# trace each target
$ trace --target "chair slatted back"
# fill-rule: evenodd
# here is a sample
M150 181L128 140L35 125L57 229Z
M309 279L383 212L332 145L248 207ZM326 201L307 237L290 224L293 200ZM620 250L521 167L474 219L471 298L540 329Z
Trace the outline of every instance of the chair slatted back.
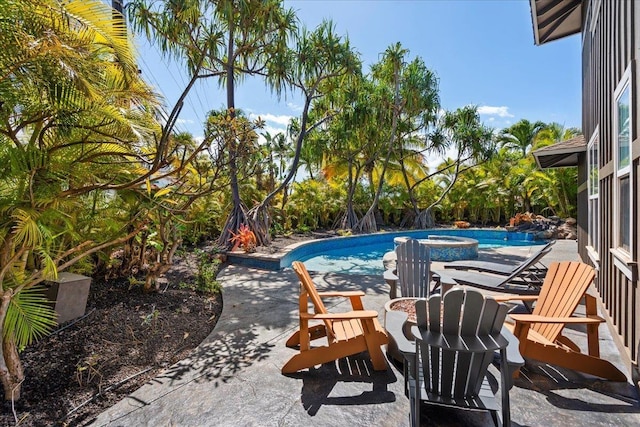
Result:
M580 262L565 262L552 262L550 266L542 286L541 291L532 314L548 317L569 317L573 314L585 293L595 277L595 270L590 266ZM563 324L539 324L534 324L531 328L552 342L556 340L564 327Z
M543 257L550 253L552 249L551 244L546 244L543 248L534 253L533 255L529 257L529 260L527 260L527 264L528 268L534 267L537 263L538 264Z
M477 290L457 288L446 293L443 300L440 295L433 295L426 301L416 301L416 312L418 329L429 331L432 342L419 341L424 380L427 391L444 397L458 399L473 399L480 390L489 365L493 359L493 353L497 348L495 337L499 335L508 310L506 305L498 303L491 298L486 298Z
M414 239L408 239L396 248L397 260L397 273L402 297L411 297L424 298L428 296L430 285L430 251L428 246L420 244L418 240Z
M509 279L506 283L512 279L518 277L524 273L524 272L532 267L540 261L543 257L549 253L552 249L550 244L546 244L546 245L532 256L527 259L518 266L512 273L509 277Z
M328 312L322 300L319 295L315 286L306 268L302 262L298 261L293 261L292 267L299 279L301 287L300 291L299 304L300 313L308 313L308 303L311 299L316 314L327 314ZM333 325L330 320L323 320L327 331L327 334L334 338Z

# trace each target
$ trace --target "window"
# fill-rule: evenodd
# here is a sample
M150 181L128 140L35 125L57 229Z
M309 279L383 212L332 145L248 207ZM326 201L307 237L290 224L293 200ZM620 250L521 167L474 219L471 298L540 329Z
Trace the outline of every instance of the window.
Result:
M588 183L588 244L596 253L599 252L600 232L599 203L599 159L598 155L599 151L599 130L597 127L588 145Z
M616 247L631 256L631 240L632 236L631 217L632 195L630 190L631 174L631 154L630 150L632 106L631 101L630 73L628 69L616 91L615 120L615 127L614 140L616 181L615 190L616 209L615 218Z

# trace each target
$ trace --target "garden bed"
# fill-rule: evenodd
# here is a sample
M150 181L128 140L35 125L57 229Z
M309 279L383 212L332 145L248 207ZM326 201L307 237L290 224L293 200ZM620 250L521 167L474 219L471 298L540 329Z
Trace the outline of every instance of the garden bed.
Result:
M221 294L204 294L188 288L184 285L193 279L193 267L181 261L169 273L167 281L158 293L143 294L139 286L131 289L128 281L104 281L96 280L92 283L85 317L64 324L54 333L27 348L21 355L25 370L22 397L12 408L11 402L4 402L0 425L43 426L59 425L74 426L89 424L97 415L147 382L165 368L184 358L207 337L214 327L222 310Z

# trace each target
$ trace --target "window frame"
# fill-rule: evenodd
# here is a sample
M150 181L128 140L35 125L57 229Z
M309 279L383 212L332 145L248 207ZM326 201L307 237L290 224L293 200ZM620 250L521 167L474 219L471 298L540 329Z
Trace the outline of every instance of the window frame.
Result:
M597 126L592 135L587 146L587 173L588 203L587 207L588 223L588 243L587 248L589 251L589 255L594 263L599 263L600 241L600 218L599 181L600 177L599 172L599 126ZM595 169L595 179L593 173Z
M635 280L636 274L636 264L633 260L635 239L634 234L635 230L633 218L634 203L635 201L632 186L634 178L633 165L633 155L632 150L635 132L633 96L635 91L632 64L629 64L618 84L614 92L612 145L614 161L614 167L613 176L614 180L612 200L614 210L613 214L614 222L612 247L610 251L614 256L614 265L630 280ZM627 101L629 106L628 134L628 164L620 167L620 150L619 137L621 133L619 127L619 101L628 89L628 97ZM629 213L628 232L628 249L622 247L621 236L621 209L622 201L620 197L621 182L628 178L629 191L628 198Z

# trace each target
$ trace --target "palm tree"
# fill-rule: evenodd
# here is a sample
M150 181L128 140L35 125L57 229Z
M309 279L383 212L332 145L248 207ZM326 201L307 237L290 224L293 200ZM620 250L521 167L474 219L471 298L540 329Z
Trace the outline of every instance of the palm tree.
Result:
M153 119L153 95L138 77L137 68L120 20L113 21L112 9L99 0L73 1L25 1L5 3L0 38L8 43L0 58L0 148L0 162L3 179L0 185L0 324L3 344L0 348L0 375L6 399L18 399L24 375L18 351L50 327L54 318L52 313L34 293L35 286L108 246L123 242L141 229L123 230L123 224L95 208L106 205L105 192L139 185L165 165L163 158L145 144L157 124ZM141 164L149 166L141 172Z
M412 135L424 132L426 128L435 122L437 112L439 108L438 84L434 73L426 67L422 59L417 58L407 65L404 61L405 56L409 52L397 43L388 47L379 63L375 64L372 68L372 75L374 82L388 87L388 91L392 96L377 108L384 110L392 111L386 126L380 126L382 122L378 120L372 124L372 128L378 130L388 127L389 132L379 132L378 140L386 140L380 155L376 156L384 159L373 200L367 212L355 227L356 231L372 232L377 230L375 215L383 187L385 176L391 161L395 154L402 151L402 144L405 139L410 139ZM370 184L373 188L373 179Z
M498 138L498 142L503 146L520 152L523 158L527 156L532 146L534 145L535 139L538 133L546 127L545 123L538 121L532 123L525 119L523 119L508 128L502 130Z
M540 171L535 176L539 178L539 184L542 195L546 199L546 204L545 208L551 209L554 214L565 217L575 215L577 211L577 168L573 167L557 168ZM537 135L534 145L534 149L540 148L573 138L581 133L579 129L573 128L567 128L557 123L551 123Z
M250 218L240 193L240 146L247 143L241 139L245 134L234 132L236 113L235 92L236 82L247 76L264 76L271 87L279 94L284 88L284 70L281 66L287 50L287 42L291 32L295 29L295 15L291 9L284 9L279 0L254 1L250 0L182 0L158 2L147 0L133 0L129 6L131 19L135 26L156 42L165 54L184 58L193 82L199 78L214 78L226 88L226 104L229 129L225 146L232 205L230 212L218 240L219 246L231 248L231 232L236 232L242 224L249 222Z
M304 99L303 107L296 133L295 150L289 172L277 188L269 194L249 212L248 217L260 243L265 244L269 243L269 232L271 221L268 211L268 207L271 201L277 194L288 186L297 172L303 145L308 135L328 121L334 112L318 108L314 114L311 110L317 104L323 104L323 98L334 92L345 82L360 73L360 61L350 45L348 39L337 35L333 23L324 20L313 32L303 28L297 38L297 45L286 51L279 63L281 67L273 76L281 76L288 85L302 92Z
M490 158L494 154L493 135L493 130L485 126L481 122L475 106L467 106L452 112L445 112L440 118L437 129L429 136L434 141L445 141L438 143L455 149L456 157L444 167L431 174L432 177L442 173L452 174L446 185L441 186L442 191L437 200L420 213L416 219L415 224L417 228L425 228L433 226L435 222L431 210L442 201L455 184L460 173Z

